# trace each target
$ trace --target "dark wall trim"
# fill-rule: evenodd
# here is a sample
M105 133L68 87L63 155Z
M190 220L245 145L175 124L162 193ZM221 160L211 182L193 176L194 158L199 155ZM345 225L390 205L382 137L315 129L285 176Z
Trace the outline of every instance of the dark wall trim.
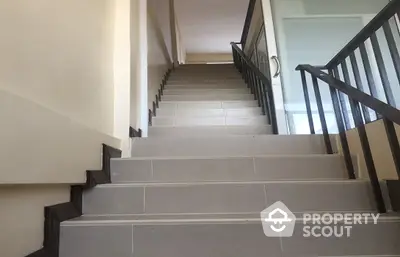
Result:
M156 96L155 95L156 102L155 100L152 104L152 108L150 110L149 108L148 117L149 126L152 126L152 118L157 116L157 108L159 108L159 104L162 100L163 93L166 85L171 73L175 68L175 65L173 64L172 68L168 69L164 75Z
M257 0L250 0L244 25L241 39L241 43L243 48L245 47L249 31L255 7L256 1Z
M141 129L135 130L134 128L130 127L129 130L129 134L130 138L141 137L142 137L142 131Z
M111 183L111 172L110 168L111 158L121 158L121 151L110 146L103 144L102 150L103 154L102 161L102 170L86 171L86 183L82 185L72 185L70 191L70 202L51 206L45 207L44 214L45 219L44 226L44 237L43 248L27 256L28 257L59 257L60 229L60 223L64 221L82 216L82 202L83 192L96 186L97 185Z

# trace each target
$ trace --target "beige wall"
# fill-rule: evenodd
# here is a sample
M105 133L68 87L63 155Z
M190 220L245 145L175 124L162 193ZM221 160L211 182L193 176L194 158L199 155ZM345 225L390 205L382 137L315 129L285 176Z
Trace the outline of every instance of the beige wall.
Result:
M129 86L129 74L123 72L129 69L125 60L116 58L117 54L114 50L120 49L122 43L126 45L126 34L119 39L115 27L120 28L118 21L122 21L118 8L122 2L129 4L129 0L77 0L61 1L39 0L32 1L20 0L0 1L0 29L2 36L0 43L0 117L2 123L0 133L0 246L0 257L21 257L39 249L43 241L43 207L63 202L69 201L69 184L85 183L85 171L89 169L101 169L101 144L105 143L117 148L121 147L120 141L111 136L124 137L128 130L126 113L117 118L114 112L116 107L126 111L126 107L113 105L127 94L122 92ZM124 52L118 54L129 56L125 47ZM121 91L115 94L116 87Z
M69 184L84 184L86 170L91 169L96 170L101 168L101 144L105 143L120 149L120 142L116 139L85 126L29 100L12 94L7 91L0 90L0 118L2 122L0 137L0 191L0 257L17 257L24 256L39 249L43 241L43 207L69 201Z
M187 53L186 56L186 62L189 64L202 63L229 62L233 62L233 57L231 53Z
M157 2L153 1L149 1L148 10L148 22L147 26L148 40L148 90L149 88L148 97L148 104L149 108L152 108L152 102L156 100L156 94L158 94L158 89L160 88L160 84L166 71L171 67L172 60L170 54L171 44L168 44L168 38L163 37L169 32L169 35L171 34L169 27L165 29L165 24L169 23L169 0L158 0ZM171 37L169 36L169 43Z
M49 184L65 183L69 184L85 182L85 169L100 169L101 159L101 144L105 143L120 149L119 140L94 130L31 101L2 90L0 90L0 117L2 121L0 137L1 146L0 151L0 186L6 184Z
M379 179L398 179L387 138L384 126L382 121L377 121L366 125L366 129L374 161L378 175ZM368 178L368 175L358 134L357 129L354 129L346 132L348 139L350 150L352 154L358 155L358 163L359 167L358 175L362 178ZM397 137L400 137L400 126L396 126ZM338 142L340 142L338 137Z
M113 96L113 72L113 19L114 15L113 0L77 0L61 1L39 0L32 1L20 0L0 1L0 30L2 34L0 44L0 88L7 90L36 102L91 127L112 135L113 131Z
M18 186L0 187L0 255L3 257L22 257L40 249L43 243L43 238L44 206L57 204L69 201L69 187L65 185L41 186Z

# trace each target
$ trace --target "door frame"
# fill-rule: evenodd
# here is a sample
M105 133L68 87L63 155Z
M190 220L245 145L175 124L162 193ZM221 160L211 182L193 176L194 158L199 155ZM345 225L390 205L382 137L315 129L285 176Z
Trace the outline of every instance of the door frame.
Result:
M283 90L281 76L274 76L278 69L278 65L274 60L275 56L279 62L278 54L278 50L275 32L274 20L273 20L271 0L261 0L263 22L266 36L267 46L268 55L270 59L270 73L272 87L274 96L276 113L278 126L278 130L279 134L289 134L288 125L288 121L285 110Z

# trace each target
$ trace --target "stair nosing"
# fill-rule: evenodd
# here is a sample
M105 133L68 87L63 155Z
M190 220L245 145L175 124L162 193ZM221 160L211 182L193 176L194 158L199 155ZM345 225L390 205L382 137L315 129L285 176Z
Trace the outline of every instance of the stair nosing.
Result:
M234 181L222 182L220 181L210 182L201 181L195 182L149 182L121 183L103 184L96 187L97 189L106 188L113 188L136 187L170 187L193 186L221 185L254 185L277 184L309 184L313 183L324 184L355 184L368 183L368 180L359 179L355 180L351 180L346 178L341 179L335 178L330 180L323 178L325 179L307 180L284 180L248 181Z

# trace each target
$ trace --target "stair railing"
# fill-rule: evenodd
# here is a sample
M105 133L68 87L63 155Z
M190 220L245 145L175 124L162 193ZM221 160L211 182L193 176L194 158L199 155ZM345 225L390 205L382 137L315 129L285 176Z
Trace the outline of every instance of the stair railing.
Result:
M351 127L346 101L348 99L355 126L357 129L367 169L377 206L378 212L384 213L386 209L365 126L368 123L372 122L372 116L369 107L376 115L377 119L382 119L384 124L392 155L397 173L400 178L400 149L394 123L400 125L400 112L396 107L391 86L400 86L396 81L395 85L390 85L388 75L376 33L379 29L383 29L387 44L398 80L400 83L400 59L390 21L395 19L400 10L400 0L393 0L340 51L328 64L322 67L307 65L300 65L295 69L300 71L309 125L311 133L315 133L307 82L307 73L312 77L312 85L325 142L328 154L333 152L328 131L323 103L321 96L319 82L323 81L328 85L337 125L342 149L349 178L354 180L356 176L353 166L346 133ZM384 91L387 103L380 100L377 91L373 75L371 62L367 50L366 43L368 39L370 42ZM360 73L359 60L364 68L368 90L363 83ZM360 51L361 61L356 56L356 49ZM351 74L348 68L348 62L351 66ZM392 206L398 204L392 202ZM354 77L352 81L350 74Z
M262 110L263 115L266 115L269 123L271 125L273 134L278 134L278 130L274 99L271 81L268 79L244 53L238 46L237 43L231 43L234 61L235 66L242 75L243 78L247 84Z

